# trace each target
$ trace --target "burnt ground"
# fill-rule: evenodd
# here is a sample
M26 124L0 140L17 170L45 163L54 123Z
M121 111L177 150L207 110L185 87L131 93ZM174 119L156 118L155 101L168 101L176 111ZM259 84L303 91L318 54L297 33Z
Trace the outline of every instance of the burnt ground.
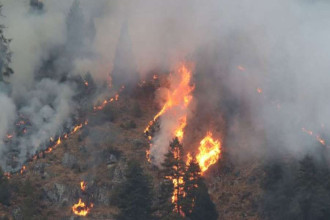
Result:
M157 188L157 169L149 164L145 157L145 152L149 145L143 133L146 126L158 109L156 105L146 99L130 98L124 95L120 97L119 101L109 104L103 111L88 113L88 125L62 142L58 147L44 157L28 163L24 174L15 174L9 180L13 193L10 206L0 206L0 216L5 219L80 219L74 215L71 209L72 205L78 202L79 197L86 203L93 203L94 206L89 214L81 219L113 219L118 210L111 202L111 195L113 188L123 180L123 173L127 159L133 158L141 161L146 171L154 177L155 188ZM213 166L206 174L210 193L219 213L219 219L259 219L258 212L258 199L261 195L260 182L263 173L259 162L253 161L240 164L233 164L224 154L218 164ZM88 183L84 193L79 187L82 180ZM140 106L141 112L136 112L136 105Z

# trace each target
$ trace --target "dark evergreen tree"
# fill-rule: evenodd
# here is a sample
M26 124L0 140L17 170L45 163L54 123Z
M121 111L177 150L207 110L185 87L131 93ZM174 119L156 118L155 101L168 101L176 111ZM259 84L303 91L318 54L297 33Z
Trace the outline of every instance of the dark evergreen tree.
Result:
M119 206L120 212L116 219L121 220L129 220L133 219L140 220L148 220L152 219L152 208L151 210L152 202L152 189L150 177L145 174L142 168L138 162L134 161L130 161L126 170L125 177L126 179L124 183L119 186L114 194L113 204Z
M11 195L10 186L8 180L8 179L4 174L1 168L0 169L0 203L4 204L5 205L9 205L10 203L10 199Z
M12 54L9 48L9 44L11 40L6 38L4 34L4 26L0 24L0 81L3 81L3 77L5 76L7 77L13 74L13 70L10 67L10 65ZM2 6L0 3L0 16L2 16L1 14L1 10Z
M158 215L164 220L173 213L174 208L174 204L172 202L172 195L174 188L173 183L172 181L168 179L164 179L160 184L160 189L158 194L157 209Z
M185 173L184 180L184 186L185 196L183 200L182 210L189 219L196 220L201 220L205 219L212 220L217 220L218 216L215 206L212 201L208 193L207 187L201 175L201 171L199 165L194 157L189 164Z
M183 180L185 171L185 163L183 160L183 147L181 143L179 142L178 138L175 138L170 144L170 148L168 152L165 156L165 160L162 164L163 169L162 170L162 174L164 178L164 179L172 181L172 186L173 188L172 193L174 205L174 211L180 214L182 213L182 206L184 195L184 184ZM167 190L170 191L170 189Z
M182 209L185 214L185 215L189 217L193 209L197 194L199 184L203 181L201 175L201 170L195 158L193 157L188 166L184 176L184 188L185 196L183 200L183 202Z
M218 214L216 208L209 195L207 187L204 181L199 181L197 190L196 191L196 199L194 202L193 208L191 214L189 214L189 218L192 220L217 220L218 218Z

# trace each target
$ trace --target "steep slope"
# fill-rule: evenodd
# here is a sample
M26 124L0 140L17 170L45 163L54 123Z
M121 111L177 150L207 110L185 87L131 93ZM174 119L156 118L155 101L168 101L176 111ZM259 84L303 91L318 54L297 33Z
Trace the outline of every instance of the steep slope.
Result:
M84 219L114 219L117 210L111 201L112 189L123 180L123 174L125 167L125 161L130 158L134 158L140 161L144 166L146 171L153 176L156 187L158 182L157 175L157 169L151 166L146 160L145 153L149 146L143 132L145 127L158 109L154 105L150 105L150 99L123 96L116 102L111 103L100 112L92 112L88 114L88 125L78 132L62 142L56 149L40 158L27 164L26 169L22 174L16 174L11 177L10 182L14 193L13 193L10 207L1 206L0 211L1 215L13 219L78 219L70 208L81 199L86 205L91 207L90 212ZM209 186L209 191L218 209L220 219L258 219L257 210L258 195L261 193L259 188L260 172L259 165L255 162L246 164L234 165L225 156L206 175ZM87 185L84 191L80 188L80 181L84 181Z

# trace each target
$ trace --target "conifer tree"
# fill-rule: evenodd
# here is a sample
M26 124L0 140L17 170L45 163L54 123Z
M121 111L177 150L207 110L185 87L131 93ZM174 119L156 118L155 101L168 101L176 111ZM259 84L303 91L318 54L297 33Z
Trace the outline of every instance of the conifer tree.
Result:
M193 157L189 164L185 173L184 180L184 186L185 196L183 200L182 210L189 219L196 220L201 220L205 219L212 220L216 220L218 216L215 206L212 201L208 193L208 190L203 178L201 175L201 170L195 158Z
M201 174L201 170L195 158L193 156L193 158L188 165L187 169L184 176L184 185L185 197L184 197L182 209L186 216L188 216L191 214L197 194L199 185L202 180Z
M162 164L163 169L162 170L162 174L165 180L169 180L172 181L172 185L168 185L167 191L172 191L171 199L174 204L174 212L181 214L182 212L181 207L182 209L182 204L184 196L184 184L183 180L185 171L185 164L183 160L183 146L176 137L170 144L170 148L168 152L165 156L165 160Z
M114 197L113 204L119 206L120 212L116 219L121 220L129 220L133 219L138 220L148 220L152 219L152 212L151 208L152 204L152 192L151 181L149 177L144 172L142 168L138 162L134 161L129 161L125 176L126 179L124 183L119 186L116 190Z
M204 181L199 181L198 187L196 191L196 195L193 208L191 214L189 214L189 218L192 220L206 220L204 219L211 220L217 220L218 218L218 214L216 210L216 208L209 195L207 187Z

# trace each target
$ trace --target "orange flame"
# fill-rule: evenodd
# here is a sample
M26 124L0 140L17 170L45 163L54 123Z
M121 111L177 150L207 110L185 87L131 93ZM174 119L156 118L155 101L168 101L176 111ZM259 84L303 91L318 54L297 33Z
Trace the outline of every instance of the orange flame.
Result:
M115 94L115 96L110 98L103 101L102 104L98 105L97 105L93 107L94 111L98 111L103 109L107 104L112 102L120 100L119 99L119 93L123 91L125 87L126 86L122 86L119 91L119 92Z
M146 158L148 162L151 162L150 154L150 150L146 150Z
M87 186L87 183L83 181L80 182L80 187L82 191L85 191Z
M179 127L175 130L174 134L177 138L178 136L179 141L182 141L184 135L184 131L183 131L186 126L187 122L187 116L183 116L185 117L181 118Z
M26 166L23 166L20 171L20 174L23 174L25 172L26 168Z
M92 207L93 209L93 203L92 203L88 206L83 202L82 202L81 198L80 198L78 203L73 205L72 208L73 213L76 215L81 216L86 216L90 211Z
M167 94L166 101L162 108L154 117L152 121L150 121L148 125L144 131L144 133L147 133L150 129L150 128L155 122L159 117L175 106L179 106L182 105L181 109L182 108L187 108L192 98L191 92L194 90L194 86L191 86L190 83L192 75L191 70L189 70L185 64L181 65L177 71L181 78L181 80L178 86L172 91L168 91ZM180 119L180 125L175 130L173 134L179 138L183 138L183 130L186 125L186 116L184 116L184 117Z
M200 142L199 151L199 152L196 157L197 160L201 169L202 173L204 173L209 167L217 162L220 156L221 152L221 145L220 141L212 139L212 133L208 132L205 138Z

